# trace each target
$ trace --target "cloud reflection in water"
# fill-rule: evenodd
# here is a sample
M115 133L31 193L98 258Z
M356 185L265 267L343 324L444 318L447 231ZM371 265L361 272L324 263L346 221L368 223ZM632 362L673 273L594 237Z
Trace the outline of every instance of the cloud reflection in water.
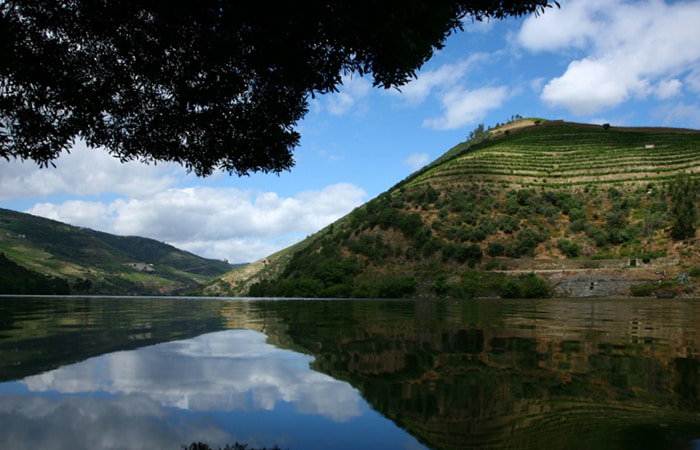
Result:
M358 392L348 384L309 369L312 357L277 348L265 343L266 335L248 330L230 330L205 335L189 340L161 344L134 351L126 351L109 354L22 380L28 390L35 392L55 391L66 394L103 393L115 395L134 395L150 399L163 406L195 411L272 410L278 402L292 403L299 413L320 415L338 422L345 422L360 415L360 397Z
M277 348L265 342L265 335L251 330L229 330L203 335L192 339L160 344L135 350L111 353L14 382L0 383L0 448L37 448L53 450L136 449L177 449L196 441L206 442L215 448L240 441L254 448L277 446L291 449L344 449L423 448L416 439L370 408L358 391L348 384L311 370L309 366L314 357Z

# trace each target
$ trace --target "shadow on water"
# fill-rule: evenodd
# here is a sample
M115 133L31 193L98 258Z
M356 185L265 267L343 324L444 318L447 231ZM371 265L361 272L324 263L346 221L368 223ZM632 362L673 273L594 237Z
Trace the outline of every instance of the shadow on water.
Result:
M262 332L274 346L313 356L312 368L355 386L371 406L431 448L510 448L514 449L567 448L575 449L698 448L700 436L700 303L691 300L641 301L582 300L474 301L273 301L142 299L5 299L0 299L0 380L13 380L104 353L190 337L225 329L247 329Z

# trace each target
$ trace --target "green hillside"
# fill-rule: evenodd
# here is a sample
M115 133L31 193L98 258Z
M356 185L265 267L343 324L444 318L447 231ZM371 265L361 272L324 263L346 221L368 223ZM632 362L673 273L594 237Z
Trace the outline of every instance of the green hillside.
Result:
M150 295L181 292L194 289L211 277L225 273L234 267L226 262L202 258L169 245L147 238L116 236L22 213L0 209L0 249L3 264L13 270L16 275L3 277L0 286L1 293L47 293L34 287L45 278L58 280L69 285L69 293L116 294L120 295L135 294ZM20 279L38 281L20 283Z
M683 295L691 293L693 277L700 275L699 256L696 234L700 163L700 131L657 128L620 128L538 120L522 120L477 134L383 194L288 251L267 258L260 271L232 272L210 286L206 291L238 295L318 297L492 296L515 297L613 295Z

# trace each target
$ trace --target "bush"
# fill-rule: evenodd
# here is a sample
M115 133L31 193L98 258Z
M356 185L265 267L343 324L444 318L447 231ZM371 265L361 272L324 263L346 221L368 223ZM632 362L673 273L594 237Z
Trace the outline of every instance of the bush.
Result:
M501 296L504 298L544 298L550 296L550 290L549 283L532 273L527 275L516 278L509 278L502 283L500 287Z
M586 235L591 239L592 239L597 247L604 247L608 245L608 236L598 225L589 224L586 228Z
M498 228L504 232L510 234L520 229L520 221L514 217L509 215L510 216L505 216L500 219L498 223Z
M550 288L548 283L544 280L538 277L534 274L530 274L525 277L523 284L523 296L526 298L541 298L548 297L550 293Z
M487 270L487 271L495 269L499 267L499 263L496 261L489 261L485 264L484 269Z
M487 247L486 253L490 256L492 257L501 256L505 254L505 245L501 242L490 242Z
M573 221L572 221L569 227L569 230L574 233L578 233L584 231L586 228L587 224L586 219L577 219Z
M657 287L654 283L643 283L641 284L637 284L630 286L630 292L632 296L639 297L644 297L653 296L654 292Z
M514 243L519 255L525 254L530 256L534 256L534 251L538 244L546 239L546 235L528 227L520 231L517 235Z
M570 240L565 238L560 238L557 244L558 247L566 256L571 258L579 256L580 248L579 244Z
M484 240L487 236L488 234L485 228L480 225L471 230L469 237L470 242L480 242Z
M484 282L482 273L478 271L474 271L470 270L462 274L461 281L462 282L452 285L452 296L459 298L473 298L483 293L484 287Z
M380 279L377 284L377 297L382 298L401 298L414 293L416 286L416 280L412 277L407 277L387 275Z
M678 175L674 181L669 185L669 190L672 200L671 212L673 220L673 224L671 230L671 236L676 240L682 240L694 237L696 232L695 224L698 218L698 212L695 203L700 187L700 182L690 177L688 174L683 173Z
M510 278L503 285L501 289L501 296L505 298L522 298L521 284L518 280Z

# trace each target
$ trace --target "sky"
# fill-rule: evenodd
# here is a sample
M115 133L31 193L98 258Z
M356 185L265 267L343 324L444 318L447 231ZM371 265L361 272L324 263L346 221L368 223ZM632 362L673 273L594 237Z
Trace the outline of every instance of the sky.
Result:
M658 126L700 128L700 1L564 0L560 9L548 9L544 14L486 22L465 21L464 31L454 33L417 74L417 78L398 90L373 88L371 78L347 75L339 92L312 98L309 112L296 128L302 135L300 146L294 152L295 166L288 172L239 177L220 172L202 179L173 164L121 163L102 149L88 149L81 143L55 161L56 167L40 169L34 162L0 160L0 207L116 234L149 237L205 257L243 263L259 260L312 234L380 194L459 143L482 122L487 127L508 121L515 115L619 126Z

